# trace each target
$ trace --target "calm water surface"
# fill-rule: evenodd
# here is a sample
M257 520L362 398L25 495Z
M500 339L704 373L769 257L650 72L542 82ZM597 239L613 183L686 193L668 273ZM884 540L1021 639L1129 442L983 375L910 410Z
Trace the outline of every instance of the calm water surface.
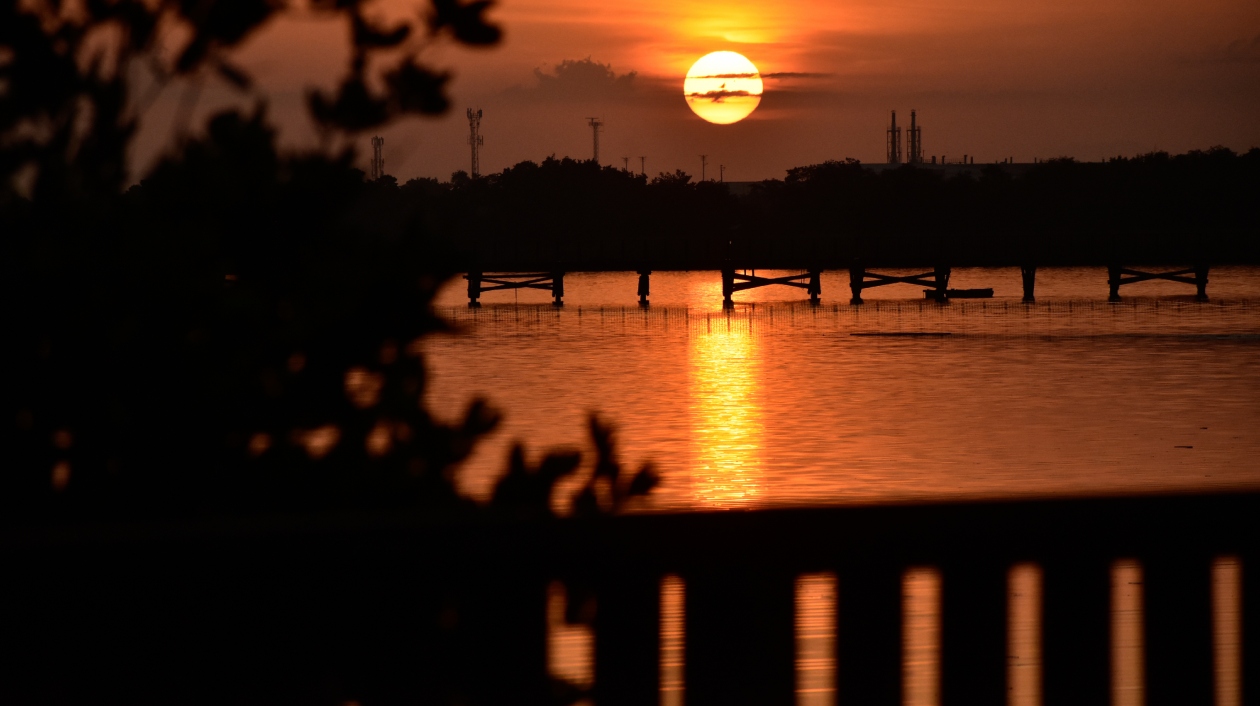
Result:
M466 493L485 499L514 439L524 442L534 456L555 447L585 447L585 415L595 410L617 426L623 462L655 461L665 480L642 510L665 511L850 503L918 498L1022 496L1255 486L1260 482L1260 268L1214 269L1206 305L1191 301L1191 286L1156 282L1125 287L1121 304L1108 304L1105 269L1076 268L1039 270L1036 305L1021 305L1019 275L1015 269L955 269L951 287L993 286L996 298L936 305L908 284L867 290L863 307L848 306L847 273L824 273L822 307L810 309L801 290L773 287L738 293L736 310L723 313L717 272L655 273L651 309L636 308L634 273L575 273L566 277L566 307L552 309L546 291L498 292L483 296L483 309L467 310L462 280L453 281L439 296L439 309L463 329L423 343L433 375L427 397L437 416L454 419L474 394L487 397L506 414L504 423L478 450L462 477ZM892 333L950 334L937 336L860 335Z

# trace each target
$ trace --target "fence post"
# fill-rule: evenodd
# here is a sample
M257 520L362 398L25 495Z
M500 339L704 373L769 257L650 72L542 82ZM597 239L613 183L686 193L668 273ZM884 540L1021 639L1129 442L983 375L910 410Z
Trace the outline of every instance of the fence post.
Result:
M1211 573L1211 555L1172 550L1153 553L1142 558L1143 576L1144 636L1146 659L1146 701L1151 706L1172 706L1195 703L1208 704L1213 702L1213 659Z
M1081 548L1082 557L1064 556L1043 563L1043 705L1048 706L1108 706L1110 702L1110 610L1111 568L1108 559L1084 554L1086 548Z
M1006 700L1008 581L1008 567L1001 563L968 561L948 563L941 567L941 630L941 703L945 706L1004 706Z
M836 649L837 677L836 681L837 703L870 706L900 706L902 697L902 624L903 618L902 595L902 570L893 566L859 567L838 572L837 597L837 640Z
M736 566L709 569L685 575L685 677L687 706L791 706L795 703L794 640L795 583L793 574L764 567Z
M661 589L660 578L654 571L613 571L603 578L598 588L594 629L595 645L595 701L602 706L633 706L656 703L659 698L660 684L660 613Z

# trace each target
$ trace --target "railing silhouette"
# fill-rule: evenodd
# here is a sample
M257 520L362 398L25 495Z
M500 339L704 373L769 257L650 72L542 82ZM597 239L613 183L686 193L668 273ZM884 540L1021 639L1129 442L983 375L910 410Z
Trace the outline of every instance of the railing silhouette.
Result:
M1229 494L997 501L617 517L587 520L460 522L391 515L285 518L9 531L0 536L6 578L0 591L5 661L0 697L5 703L364 703L554 704L562 690L546 673L546 587L557 578L570 586L570 595L593 597L594 701L602 706L659 702L661 581L672 574L685 584L685 701L689 706L794 703L794 582L803 572L833 572L837 579L836 695L839 705L900 705L902 697L902 576L908 567L934 566L941 576L941 703L981 706L1007 703L1008 575L1013 564L1033 561L1042 568L1044 705L1109 703L1110 571L1115 560L1136 559L1143 571L1146 694L1149 705L1213 703L1212 563L1223 555L1242 561L1243 704L1257 702L1260 626L1259 492Z

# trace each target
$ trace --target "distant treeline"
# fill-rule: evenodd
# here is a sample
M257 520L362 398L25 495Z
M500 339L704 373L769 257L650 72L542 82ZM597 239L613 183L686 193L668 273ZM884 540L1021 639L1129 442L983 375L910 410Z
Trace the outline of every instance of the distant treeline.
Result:
M1016 177L1003 165L984 166L977 175L910 166L874 171L851 159L790 169L784 179L756 183L736 196L725 183L696 181L682 170L650 178L588 161L548 158L540 164L528 161L477 179L457 171L449 182L418 178L399 186L388 176L375 185L413 204L419 201L434 234L449 246L460 269L502 270L567 269L699 269L719 267L729 258L734 267L846 267L856 260L876 265L1155 264L1260 262L1260 217L1254 203L1260 191L1260 148L1240 155L1221 147L1174 156L1163 152L1087 164L1066 158L1035 164Z

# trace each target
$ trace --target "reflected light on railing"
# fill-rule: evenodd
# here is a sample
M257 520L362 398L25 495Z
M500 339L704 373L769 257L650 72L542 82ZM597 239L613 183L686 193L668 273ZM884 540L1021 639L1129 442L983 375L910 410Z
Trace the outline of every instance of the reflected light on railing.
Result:
M1241 565L1237 557L1220 557L1214 561L1212 571L1212 597L1214 649L1215 706L1241 706L1241 659L1242 655L1241 616L1242 610L1241 601L1242 579Z
M1145 702L1144 695L1144 660L1142 568L1138 562L1133 560L1119 560L1112 565L1111 628L1112 706L1143 706Z
M836 649L836 576L830 573L801 574L796 583L796 706L831 706L835 705Z
M661 584L660 639L660 706L684 706L684 589L684 584L681 578L675 575L664 576Z
M694 500L699 507L732 507L753 504L762 492L761 459L762 413L757 339L746 331L728 330L724 323L714 326L710 332L693 335L689 339L690 412L692 428L692 476Z
M569 625L565 618L567 597L564 585L557 580L549 584L547 610L548 632L547 661L548 670L552 677L566 681L579 688L588 689L594 684L594 666L593 662L594 644L592 630L586 625Z
M940 706L940 611L941 577L939 571L930 567L913 567L906 571L903 578L903 704L910 706Z
M1026 563L1012 566L1008 578L1008 706L1042 706L1042 665L1041 661L1042 583L1041 569L1037 564Z

